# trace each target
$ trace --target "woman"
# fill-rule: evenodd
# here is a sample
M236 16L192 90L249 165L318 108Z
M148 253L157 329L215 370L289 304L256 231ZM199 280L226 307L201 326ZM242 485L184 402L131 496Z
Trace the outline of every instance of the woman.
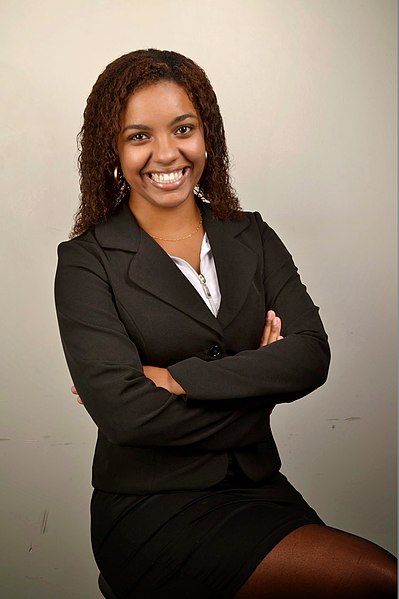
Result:
M362 539L328 528L280 472L280 461L270 429L270 413L276 403L290 402L309 393L325 382L330 358L327 338L317 312L284 245L258 214L243 213L230 183L224 129L215 95L205 73L193 61L173 52L140 49L116 60L100 75L88 99L81 136L81 202L71 240L60 245L56 285L57 312L67 362L79 396L99 429L93 467L92 544L98 567L118 597L157 598L370 597L394 597L394 558L382 549Z

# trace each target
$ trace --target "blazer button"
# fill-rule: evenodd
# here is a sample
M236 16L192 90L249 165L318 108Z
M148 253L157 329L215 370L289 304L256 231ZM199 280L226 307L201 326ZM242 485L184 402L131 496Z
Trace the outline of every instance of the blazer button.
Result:
M207 352L209 357L216 358L220 356L222 352L222 349L217 343L209 348L208 352Z

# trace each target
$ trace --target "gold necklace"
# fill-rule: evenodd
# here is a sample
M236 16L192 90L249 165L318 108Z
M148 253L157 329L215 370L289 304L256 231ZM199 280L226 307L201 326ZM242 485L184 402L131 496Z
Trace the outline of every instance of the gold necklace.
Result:
M190 238L198 232L201 227L203 221L202 218L202 214L200 214L200 218L199 223L195 229L195 230L188 234L182 237L176 238L165 238L153 235L151 235L152 238L156 240L160 240L170 242L174 242L188 239Z

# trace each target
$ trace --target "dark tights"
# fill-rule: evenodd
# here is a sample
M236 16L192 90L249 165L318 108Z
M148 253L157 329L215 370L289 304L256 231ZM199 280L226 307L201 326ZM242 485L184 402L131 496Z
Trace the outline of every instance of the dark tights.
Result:
M236 595L235 599L379 599L396 597L396 560L394 556L375 544L353 535L329 527L313 524L298 528L280 541L261 563Z

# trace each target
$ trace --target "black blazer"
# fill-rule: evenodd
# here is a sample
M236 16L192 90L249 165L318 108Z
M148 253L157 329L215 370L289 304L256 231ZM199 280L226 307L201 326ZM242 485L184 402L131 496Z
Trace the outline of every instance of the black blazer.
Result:
M93 467L93 486L106 491L124 493L150 493L167 490L205 488L222 480L227 470L228 454L232 452L246 475L257 482L279 471L281 463L270 429L269 412L273 404L293 401L311 392L326 380L330 356L327 338L316 308L310 298L284 245L257 213L247 213L241 221L222 221L214 218L208 205L202 202L203 219L214 256L222 298L216 319L190 283L160 246L138 226L127 204L122 204L115 215L78 238L60 244L55 287L57 311L62 342L71 376L86 407L99 429ZM187 392L186 396L176 396L156 386L143 375L142 364L166 367ZM258 350L267 309L273 309L282 318L284 339Z

